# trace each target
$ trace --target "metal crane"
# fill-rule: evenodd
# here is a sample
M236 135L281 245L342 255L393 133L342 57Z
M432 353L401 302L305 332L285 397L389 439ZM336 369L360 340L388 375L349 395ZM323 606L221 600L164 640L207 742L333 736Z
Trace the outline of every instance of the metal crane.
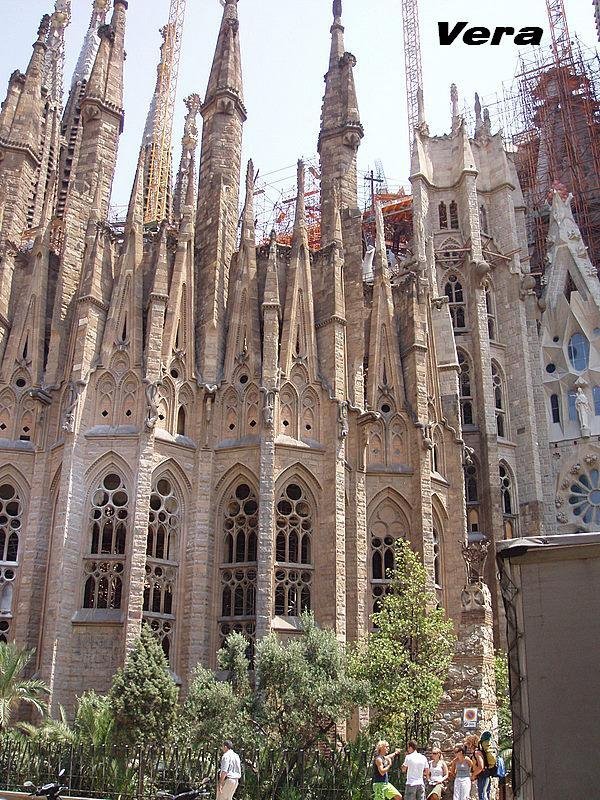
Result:
M158 72L157 85L155 97L156 107L150 145L147 195L144 218L145 224L158 224L168 217L171 164L171 148L174 111L186 4L186 0L171 0L168 23L161 31L164 39L161 55L161 61Z
M419 18L418 0L402 0L403 33L404 37L405 72L408 120L409 144L411 148L414 129L419 121L419 97L423 87L423 78Z

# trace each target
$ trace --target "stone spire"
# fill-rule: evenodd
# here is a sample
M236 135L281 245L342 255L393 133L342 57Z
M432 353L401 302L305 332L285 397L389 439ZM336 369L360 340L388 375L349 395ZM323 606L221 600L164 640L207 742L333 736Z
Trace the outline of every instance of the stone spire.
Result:
M306 226L305 202L304 198L305 188L305 177L304 162L298 161L296 215L292 240L292 251L287 276L287 285L283 319L280 365L283 373L289 376L295 363L302 363L307 369L312 381L317 377L317 348L315 330L311 266Z
M105 24L106 18L110 5L110 0L93 0L91 18L71 81L71 87L89 78L97 53L99 45L98 31L101 26Z
M181 160L176 180L173 203L173 216L176 221L183 215L183 208L187 201L191 182L191 199L193 204L195 177L195 161L198 138L197 117L201 104L201 100L198 94L191 94L184 100L187 110L184 126Z
M224 12L206 93L205 104L207 104L224 91L243 104L243 92L241 60L239 37L239 23L237 9L237 0L226 0L224 6Z
M345 51L344 28L341 22L342 9L341 2L337 0L333 6L333 23L331 27L331 44L328 70L325 79L325 92L322 105L321 120L318 148L321 162L322 184L322 226L323 242L333 241L335 218L333 202L334 193L337 187L341 206L357 207L357 190L356 161L357 151L364 133L360 120L353 71L357 61L352 54Z
M457 131L461 120L459 109L459 96L456 84L452 83L451 85L450 92L452 110L451 123L451 129L453 134Z
M255 176L253 161L248 161L245 202L242 217L242 229L240 247L234 262L235 270L228 312L229 319L224 376L227 381L232 382L238 365L243 364L247 365L252 377L260 378L260 336L257 267L253 200Z
M237 9L237 0L226 0L205 99L201 109L203 121L196 227L196 260L198 279L198 289L196 323L198 369L203 381L212 384L219 381L222 373L225 336L225 310L227 306L231 260L236 247L243 122L247 119L243 102L242 77Z
M119 136L123 127L123 79L125 24L127 5L126 0L115 0L111 23L100 28L101 41L81 105L82 126L76 161L72 169L73 179L67 196L64 215L65 243L59 271L52 324L52 330L46 379L49 384L60 379L61 360L65 355L65 348L72 312L72 300L79 284L82 266L81 257L81 243L85 237L92 199L96 197L100 220L106 217L117 158ZM98 172L98 163L106 164L104 171Z

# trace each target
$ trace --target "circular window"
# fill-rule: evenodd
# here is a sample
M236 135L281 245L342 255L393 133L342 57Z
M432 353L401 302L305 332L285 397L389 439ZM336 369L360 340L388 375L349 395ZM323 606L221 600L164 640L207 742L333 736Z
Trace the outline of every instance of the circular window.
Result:
M385 403L381 406L381 412L385 414L389 413L391 410L391 408L389 404Z
M241 385L245 385L248 381L249 380L248 375L244 374L239 378Z
M578 476L575 482L570 485L570 494L568 502L571 507L573 515L586 525L591 527L600 525L600 470L594 469L587 473L583 473Z
M26 386L26 382L24 378L18 378L15 383L18 388L22 388Z
M554 335L553 340L554 343L558 343L559 341L559 337Z
M179 377L179 372L176 368L172 368L170 371L170 374L173 379L177 380Z
M546 372L550 374L554 373L556 370L556 365L553 363L549 363L546 367Z

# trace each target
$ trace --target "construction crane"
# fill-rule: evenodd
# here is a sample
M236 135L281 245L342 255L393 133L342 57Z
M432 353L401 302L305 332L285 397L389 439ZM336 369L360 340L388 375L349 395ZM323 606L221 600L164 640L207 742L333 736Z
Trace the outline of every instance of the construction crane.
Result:
M164 40L161 52L161 62L159 68L155 98L156 104L150 149L147 195L144 218L145 223L151 225L159 224L168 217L171 168L171 148L174 111L186 4L186 0L171 0L168 23L161 31Z
M552 40L552 47L557 64L567 60L572 60L573 56L572 46L564 3L564 0L546 0L547 10Z
M419 121L419 104L423 86L423 77L420 34L418 0L402 0L402 7L405 65L408 123L409 145L412 149L412 142L414 130Z

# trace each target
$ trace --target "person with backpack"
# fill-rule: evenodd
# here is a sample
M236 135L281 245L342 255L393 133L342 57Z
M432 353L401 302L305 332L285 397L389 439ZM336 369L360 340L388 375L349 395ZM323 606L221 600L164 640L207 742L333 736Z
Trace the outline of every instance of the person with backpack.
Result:
M490 800L491 790L491 778L497 776L497 754L491 743L492 735L490 731L484 731L479 740L476 751L480 753L483 761L483 768L477 776L477 780L478 796L479 800Z

